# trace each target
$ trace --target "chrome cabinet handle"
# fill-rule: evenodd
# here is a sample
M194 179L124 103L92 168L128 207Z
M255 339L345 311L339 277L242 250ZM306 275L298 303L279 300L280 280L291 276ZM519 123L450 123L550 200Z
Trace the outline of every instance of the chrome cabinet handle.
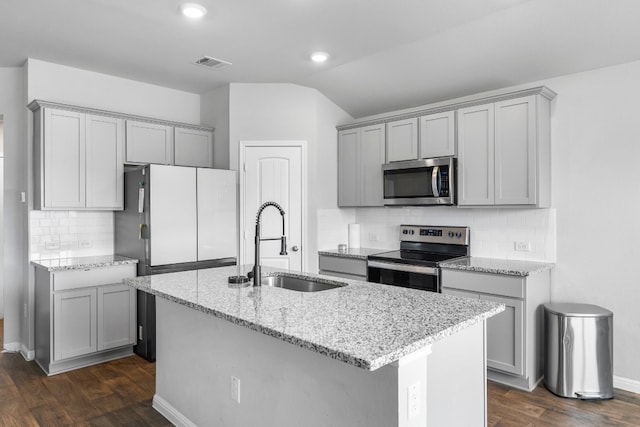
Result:
M292 251L297 252L299 250L298 246L293 246L291 249Z

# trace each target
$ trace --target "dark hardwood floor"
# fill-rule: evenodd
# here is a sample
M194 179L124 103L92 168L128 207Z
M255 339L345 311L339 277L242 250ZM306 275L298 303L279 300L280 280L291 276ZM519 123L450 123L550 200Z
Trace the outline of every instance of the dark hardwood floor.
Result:
M53 376L48 378L34 362L26 362L21 355L13 353L1 353L0 358L0 427L11 426L171 426L166 420L150 406L155 387L155 366L136 356L126 358ZM529 393L490 382L488 386L488 425L497 427L512 426L640 426L640 395L615 389L615 399L606 401L581 401L556 397L541 386ZM2 344L3 323L0 319L0 349Z

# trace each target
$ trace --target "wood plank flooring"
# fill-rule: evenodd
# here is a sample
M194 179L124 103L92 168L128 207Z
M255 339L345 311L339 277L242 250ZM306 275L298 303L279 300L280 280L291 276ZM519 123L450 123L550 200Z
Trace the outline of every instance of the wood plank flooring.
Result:
M0 427L47 426L96 426L100 427L135 426L171 426L166 420L150 406L155 388L155 364L149 363L137 356L133 356L106 363L53 376L48 378L34 362L26 362L21 355L13 353L1 353L0 358ZM541 386L530 393L488 382L488 425L492 427L519 426L540 426L585 427L596 426L640 426L640 395L615 389L615 399L606 401L581 401L556 397ZM0 349L2 345L3 322L0 318Z

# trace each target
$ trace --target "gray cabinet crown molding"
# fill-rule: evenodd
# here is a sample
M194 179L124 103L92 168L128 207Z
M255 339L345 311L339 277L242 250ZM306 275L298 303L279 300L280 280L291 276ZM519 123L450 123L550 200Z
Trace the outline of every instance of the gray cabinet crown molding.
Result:
M26 106L34 112L40 108L53 108L76 112L100 115L115 118L127 120L132 120L149 123L158 124L189 129L214 132L215 129L211 127L191 124L158 119L103 110L83 107L35 99Z
M464 101L447 103L434 107L424 106L425 108L414 111L398 114L391 113L387 116L374 119L336 126L338 131L353 129L371 125L375 125L399 120L415 118L427 115L445 112L473 106L519 98L534 95L540 95L552 101L558 94L545 86L539 86L537 87L483 97Z

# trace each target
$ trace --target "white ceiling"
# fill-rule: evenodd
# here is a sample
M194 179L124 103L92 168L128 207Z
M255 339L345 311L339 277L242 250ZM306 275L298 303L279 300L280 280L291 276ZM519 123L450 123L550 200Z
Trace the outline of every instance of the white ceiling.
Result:
M474 93L640 59L640 0L199 0L210 11L203 20L194 23L178 13L179 0L0 0L0 66L20 66L29 57L197 93L204 93L228 83L293 83L316 88L355 118L438 101ZM218 70L205 69L190 63L204 54L232 62L232 66ZM307 56L316 49L331 53L331 59L324 65L311 64Z

